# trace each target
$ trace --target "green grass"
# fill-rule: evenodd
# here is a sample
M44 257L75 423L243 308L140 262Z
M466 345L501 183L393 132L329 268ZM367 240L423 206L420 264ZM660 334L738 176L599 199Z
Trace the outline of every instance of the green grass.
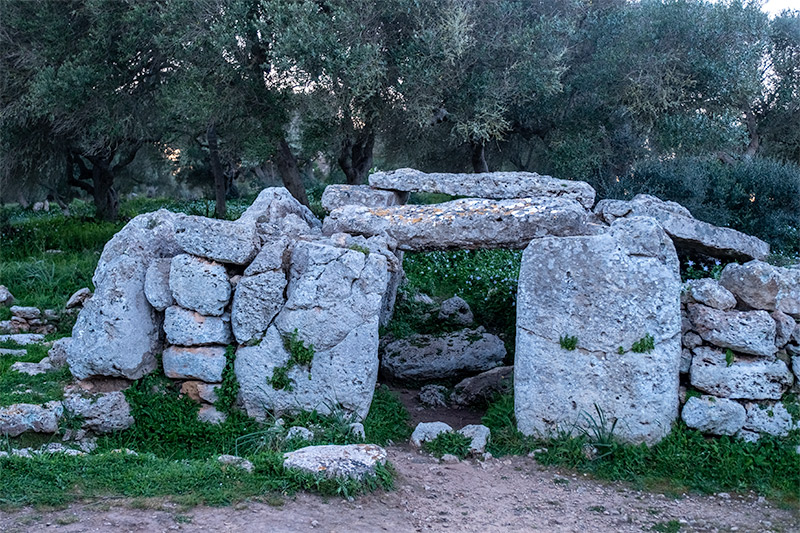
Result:
M492 438L487 450L494 455L525 454L537 448L547 450L536 454L537 461L546 464L572 468L589 473L600 479L630 481L644 488L667 488L678 493L691 490L707 493L752 490L797 505L800 494L798 475L800 471L800 456L794 450L800 442L800 431L794 431L785 439L764 435L756 444L725 436L709 438L679 422L662 441L651 447L620 444L608 438L608 431L590 431L577 437L558 435L551 439L543 440L526 437L517 431L513 408L513 398L506 394L491 404L482 422L492 430ZM602 445L601 454L592 459L583 454L586 443L593 446ZM598 435L604 442L598 443Z
M631 349L635 353L648 353L654 350L654 338L650 334L646 334L643 338L638 341L634 342Z
M25 349L28 353L23 356L16 356L4 355L0 356L0 406L6 406L17 403L43 404L52 400L59 400L63 398L63 387L73 379L66 367L34 376L29 375L10 370L11 365L16 361L37 363L47 355L48 348L39 344L23 346L19 346L12 342L0 342L0 348Z
M564 335L560 337L559 341L561 348L569 351L573 351L577 348L578 340L577 336Z
M423 443L423 449L435 456L439 458L446 454L450 454L462 459L469 454L471 442L470 438L456 432L445 432L438 435L433 440Z
M413 431L409 424L410 418L409 414L398 398L383 384L375 392L369 413L363 423L367 442L383 445L387 445L392 442L397 443L407 441Z

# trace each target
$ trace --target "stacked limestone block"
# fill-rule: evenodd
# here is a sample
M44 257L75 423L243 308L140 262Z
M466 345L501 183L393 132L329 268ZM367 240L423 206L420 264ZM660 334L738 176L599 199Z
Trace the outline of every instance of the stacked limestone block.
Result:
M165 375L180 382L182 393L202 403L200 418L213 423L225 418L213 407L227 369L240 383L239 403L252 416L263 418L267 411L278 412L307 409L325 412L339 406L365 417L372 397L377 373L378 322L391 274L400 272L400 263L384 239L342 235L322 236L320 222L283 188L264 189L251 207L236 221L222 221L161 211L136 217L107 244L95 274L96 295L79 316L67 354L72 373L81 379L94 376L116 376L136 380L156 368L156 354L162 353ZM291 369L283 383L275 378L275 369L288 362L291 337L313 352L313 360L302 368Z
M797 408L787 395L800 372L800 283L800 270L775 267L760 261L752 261L743 265L731 264L724 269L719 281L711 279L691 280L684 285L681 299L683 318L683 346L681 372L688 375L688 383L703 396L691 396L683 407L682 418L689 426L710 434L735 435L748 440L757 440L761 434L783 435L800 426L790 413Z

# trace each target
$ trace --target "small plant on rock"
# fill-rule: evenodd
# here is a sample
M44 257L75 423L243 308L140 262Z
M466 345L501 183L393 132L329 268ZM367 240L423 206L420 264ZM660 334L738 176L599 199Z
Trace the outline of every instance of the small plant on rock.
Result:
M648 333L641 339L633 344L631 350L636 353L648 353L654 350L654 338Z
M564 335L560 337L559 342L561 347L566 350L571 351L575 350L577 346L578 342L577 336Z
M276 390L285 390L291 392L293 388L291 379L288 374L290 370L296 366L304 366L309 368L309 379L311 379L310 369L315 353L314 346L306 343L300 339L298 330L294 329L292 333L283 337L284 348L289 352L289 358L286 364L275 368L271 377L267 382Z
M727 348L725 354L726 366L729 367L732 365L735 360L735 356L733 351L729 348Z

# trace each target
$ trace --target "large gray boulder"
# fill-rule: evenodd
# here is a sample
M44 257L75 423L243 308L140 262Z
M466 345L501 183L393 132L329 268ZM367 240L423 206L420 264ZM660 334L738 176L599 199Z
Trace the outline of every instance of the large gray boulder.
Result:
M123 430L132 426L135 421L131 414L130 406L127 401L123 392L115 391L104 393L89 394L78 390L68 390L63 401L64 409L72 415L78 417L82 420L81 425L82 429L87 429L99 434Z
M362 479L376 474L376 468L386 462L388 453L382 448L373 444L352 444L350 445L332 445L310 446L293 451L285 453L283 466L287 469L296 469L329 478L333 477Z
M175 255L172 260L169 277L169 285L175 300L180 306L207 316L221 316L230 300L231 294L231 285L225 267L221 264L186 254Z
M595 199L595 190L587 183L581 181L563 180L528 172L500 172L459 174L439 173L425 173L411 168L403 168L391 171L374 173L369 176L369 185L375 188L409 192L424 192L492 199L536 198L541 197L562 197L577 200L585 209L591 209Z
M324 222L323 233L329 235L340 232L368 236L383 235L396 242L398 249L408 251L491 248L523 248L533 239L549 236L585 235L589 232L587 212L577 201L565 198L525 198L510 200L463 199L434 205L407 205L384 208L371 208L356 206L346 206L333 210Z
M682 418L688 427L700 430L704 433L719 435L734 435L744 426L746 418L745 408L737 402L728 399L705 395L700 397L692 397L685 404L682 411Z
M771 435L786 436L793 429L800 428L800 423L794 421L791 415L782 402L769 402L759 403L751 402L746 405L747 418L744 424L744 429L760 433L766 433Z
M231 330L231 317L226 313L219 317L202 315L196 312L177 306L170 306L165 310L164 330L169 344L185 346L192 346L212 344L226 345L233 341Z
M227 360L225 354L225 346L188 347L170 346L163 352L163 364L165 375L173 379L180 379L199 380L209 383L220 383Z
M631 201L613 200L608 199L599 201L594 210L599 217L609 224L620 217L645 216L655 218L675 243L676 248L701 253L715 257L737 260L764 259L769 253L769 245L757 238L729 228L719 227L695 219L687 209L675 202L663 201L651 195L637 195Z
M705 346L694 348L690 374L691 385L698 389L716 396L734 399L780 399L783 394L793 381L793 376L785 362L776 358L763 358L746 360L741 357L729 364L723 351Z
M778 310L800 321L800 269L776 267L760 261L751 261L743 265L729 264L724 268L720 277L720 284L734 294L738 301L749 308L771 311Z
M58 430L58 422L63 414L63 407L60 401L52 401L44 405L22 404L15 404L5 407L0 407L0 436L15 437L25 432L54 433Z
M483 327L475 329L466 329L440 335L425 335L417 334L390 342L384 346L381 367L382 374L390 380L408 380L421 381L456 377L460 375L482 372L501 365L506 354L506 350L503 341L495 335L487 333Z
M328 413L338 405L362 417L367 416L378 372L378 335L380 307L389 278L386 258L383 254L363 252L334 246L328 241L298 241L293 249L289 282L286 290L287 300L258 345L240 347L236 353L235 372L240 385L240 397L248 415L263 419L268 411L279 412L313 410ZM313 358L310 366L290 364L289 341L293 334L306 347L313 347ZM289 382L285 387L275 386L273 379L285 369Z
M174 237L176 223L182 216L163 210L136 216L106 244L93 277L95 289L94 296L86 302L78 317L72 333L73 340L67 348L67 361L74 376L80 379L100 375L139 379L157 366L155 356L162 348L160 339L161 315L147 302L144 289L146 272L150 264L159 259L172 257L181 251Z
M610 423L617 420L616 435L624 441L654 443L667 435L678 413L678 383L681 348L680 281L677 256L673 244L657 222L650 218L635 217L616 221L606 233L594 236L540 239L532 241L523 253L517 300L517 337L514 375L515 411L520 431L527 435L547 435L586 426L598 407ZM651 338L654 349L636 353L631 348ZM566 337L577 337L576 346L571 351Z
M366 185L352 185L334 184L326 187L321 198L321 204L323 208L330 212L334 209L347 205L354 205L368 207L386 207L404 204L408 194L402 194L395 191L377 189Z
M260 241L256 233L256 224L250 223L214 219L198 216L185 216L176 226L176 239L185 253L205 258L214 261L242 265L247 264L254 258L260 247Z
M510 393L513 389L513 366L501 366L471 377L466 378L455 385L450 396L450 402L455 405L462 406L487 403L496 395Z
M421 447L423 443L431 441L443 433L449 433L453 431L453 429L448 423L438 422L422 422L417 425L412 433L410 440L411 444L417 447Z
M247 343L262 336L284 303L284 290L287 284L286 274L281 270L276 270L242 277L236 287L233 299L231 314L231 320L234 334L238 343L243 344Z
M775 345L776 335L776 323L766 311L723 311L698 304L688 304L687 309L689 318L693 325L693 329L706 341L716 346L728 348L741 353L762 356L772 356L777 350Z

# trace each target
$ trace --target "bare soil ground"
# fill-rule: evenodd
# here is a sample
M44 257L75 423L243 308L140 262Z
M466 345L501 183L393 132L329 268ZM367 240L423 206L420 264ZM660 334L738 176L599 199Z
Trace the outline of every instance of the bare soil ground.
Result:
M388 454L398 472L396 491L369 494L351 501L308 494L239 503L230 507L183 507L170 501L114 499L74 504L64 509L48 510L29 508L0 513L0 532L32 532L51 531L74 532L106 531L159 532L163 531L266 532L275 533L305 531L336 532L407 532L430 531L476 532L605 532L677 531L716 532L800 532L800 513L798 509L783 509L754 494L701 496L683 495L676 499L660 494L639 491L627 484L599 482L580 475L539 465L532 458L522 457L442 464L432 457L407 447L391 447Z

